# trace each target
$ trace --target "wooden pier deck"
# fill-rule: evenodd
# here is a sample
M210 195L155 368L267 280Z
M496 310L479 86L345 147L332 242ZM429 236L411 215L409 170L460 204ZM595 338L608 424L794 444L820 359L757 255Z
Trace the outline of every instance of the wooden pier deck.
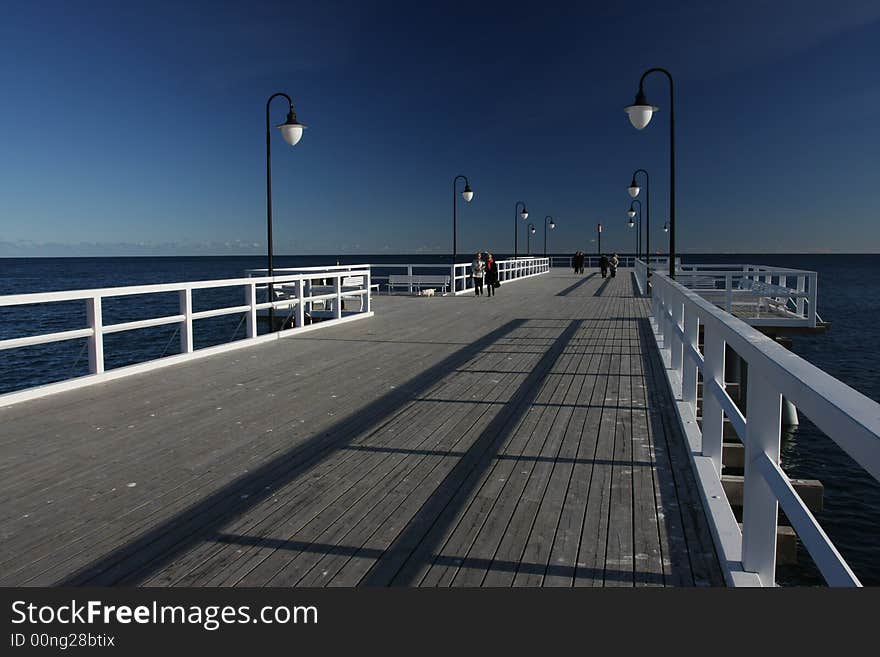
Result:
M495 298L374 297L375 317L0 409L0 585L288 586L595 586L722 585L723 581L647 319L648 301L636 297L629 269L612 279L554 272L502 287Z

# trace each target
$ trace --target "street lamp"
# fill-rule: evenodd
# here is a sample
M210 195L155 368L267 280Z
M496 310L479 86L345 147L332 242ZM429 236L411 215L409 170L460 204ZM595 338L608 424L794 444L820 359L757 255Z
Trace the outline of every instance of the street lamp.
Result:
M272 277L274 272L273 265L272 205L271 176L271 138L269 114L270 105L273 99L280 96L285 98L289 105L289 111L285 122L277 126L280 130L283 138L290 146L295 146L301 138L305 126L298 121L296 116L291 98L285 93L276 93L268 98L266 105L266 156L267 178L267 232L268 254L268 276ZM275 312L274 305L269 306L270 332L275 331ZM270 282L268 286L268 301L274 304L274 285Z
M530 248L530 242L531 234L535 234L536 230L534 224L530 222L527 227L527 255L529 256L531 255Z
M462 179L466 183L462 193L462 198L467 202L471 201L474 194L470 187L467 177L463 175L457 175L453 180L453 254L452 258L453 272L453 291L455 291L455 266L457 255L457 197L456 192L458 179Z
M545 218L544 244L544 257L547 257L548 235L547 231L548 225L548 219L549 221L549 229L555 229L556 225L552 217L548 215Z
M646 224L646 246L645 251L648 276L651 276L650 261L650 185L649 175L647 171L643 169L636 169L633 173L631 182L627 189L631 198L635 199L640 194L641 188L637 181L637 175L640 173L644 174L645 179L646 197L646 210L645 214ZM641 204L639 200L639 215L641 219ZM639 224L639 231L641 237L641 227Z
M516 259L518 254L518 226L517 217L521 217L524 221L528 218L529 214L526 208L526 204L522 201L518 201L515 205L515 250L514 259ZM520 205L522 205L522 210L518 209Z
M669 274L672 279L675 275L675 154L674 85L672 76L666 69L654 67L645 71L640 78L638 91L634 103L625 109L633 126L640 130L647 126L658 107L649 104L644 94L643 85L645 78L653 72L659 72L666 76L669 82L670 96L670 197L669 234ZM648 231L650 230L649 221L649 215L650 209L648 209ZM647 244L649 254L649 244L649 240Z
M641 246L641 223L642 205L640 200L634 199L631 203L630 208L627 213L630 218L629 225L630 229L636 225L633 219L636 215L636 211L634 207L634 204L638 203L638 226L637 249L637 254L640 259L642 253Z
M601 242L602 224L598 222L597 227L597 236L598 240L597 249L597 255L601 255ZM591 242L593 241L592 239Z

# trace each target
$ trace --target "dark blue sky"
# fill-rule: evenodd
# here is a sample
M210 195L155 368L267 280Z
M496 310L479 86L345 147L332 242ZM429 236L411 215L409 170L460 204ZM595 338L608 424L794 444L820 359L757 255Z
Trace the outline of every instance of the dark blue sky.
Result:
M626 229L627 183L637 166L652 171L653 243L662 245L668 198L668 89L663 78L650 77L645 92L661 110L642 133L632 129L622 108L632 101L642 69L665 65L676 77L678 240L681 251L880 251L880 202L876 189L880 143L880 3L788 1L571 3L260 2L206 3L6 2L0 27L0 255L262 253L265 248L264 103L275 90L289 92L308 131L295 149L273 135L276 253L447 252L451 250L451 180L456 173L468 174L476 197L459 211L459 251L513 249L513 203L524 199L539 227L548 213L557 219L551 250L589 249L597 221L604 224L603 245L621 251L633 248L634 234ZM287 108L276 100L272 123L282 122Z

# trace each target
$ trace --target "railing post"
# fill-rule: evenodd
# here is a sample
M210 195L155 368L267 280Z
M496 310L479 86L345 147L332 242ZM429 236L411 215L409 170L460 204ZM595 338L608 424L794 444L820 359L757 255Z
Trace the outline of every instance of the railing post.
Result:
M671 358L671 369L681 372L682 366L683 341L678 332L677 328L683 328L684 313L683 298L676 298L672 307L671 328L671 345L672 349Z
M408 293L412 295L413 289L412 279L413 271L413 267L409 264L407 267L407 275L409 279ZM453 264L453 292L455 291L454 282L455 268Z
M305 300L306 292L306 281L302 279L296 280L295 293L297 298L296 315L296 327L303 327L305 324L305 308L306 304Z
M815 327L816 325L817 286L817 276L815 273L810 275L809 286L810 286L809 293L809 323L810 327Z
M799 293L803 293L806 288L806 279L804 275L797 275L797 286L796 288ZM802 296L798 296L796 302L797 312L799 316L804 316L805 298Z
M697 382L697 366L691 355L692 349L697 349L698 345L699 317L696 312L696 308L689 309L685 303L684 310L684 327L685 337L683 346L682 369L682 400L691 406L695 416L696 414Z
M704 324L704 349L702 415L702 455L710 458L719 478L722 472L723 429L724 421L722 406L713 392L711 382L717 383L720 388L724 389L724 370L725 342L722 338L720 332L711 325Z
M733 297L733 280L732 275L728 273L725 276L725 309L728 313L732 313Z
M93 333L88 342L89 370L91 374L96 374L104 372L103 333L102 308L102 299L98 296L94 296L86 300L86 306L87 322Z
M192 290L188 288L179 291L179 301L180 313L185 319L181 322L180 337L180 347L181 353L193 353L193 335L192 312Z
M342 274L338 272L334 280L335 302L334 315L336 319L340 319L342 316L342 288L341 284L342 280Z
M652 294L652 314L657 331L661 333L663 328L661 322L663 310L663 299L664 287L662 283L655 282L654 288Z
M747 414L743 503L743 544L742 549L743 567L745 571L756 573L764 586L773 586L775 581L776 544L778 501L764 478L757 461L765 454L778 465L780 453L781 396L753 366L750 371L747 395Z
M367 270L365 277L366 285L366 292L364 296L365 300L362 306L362 310L367 313L371 312L371 270Z
M245 289L245 301L250 307L246 321L246 334L248 338L252 338L257 337L258 332L257 327L257 310L256 308L257 302L256 283L249 283Z

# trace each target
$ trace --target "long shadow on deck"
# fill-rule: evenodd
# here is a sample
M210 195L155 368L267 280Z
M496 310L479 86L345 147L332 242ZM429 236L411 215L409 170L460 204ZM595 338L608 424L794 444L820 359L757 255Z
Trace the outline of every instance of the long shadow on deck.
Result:
M614 279L609 276L599 287L593 294L594 297L599 297L603 296L605 291Z
M596 272L592 272L586 276L575 283L564 289L558 292L557 292L555 296L567 296L592 279L596 274Z
M542 383L549 375L568 344L582 325L582 320L572 321L557 338L503 407L494 417L391 545L360 583L367 586L407 585L417 583L411 581L413 574L428 562L432 562L447 529L480 481L480 475L490 467L500 447L540 393Z
M375 400L352 416L341 421L317 435L298 444L257 469L233 481L214 493L131 542L122 546L99 558L59 582L57 586L83 586L138 585L208 535L215 534L224 524L273 495L273 491L303 474L331 450L345 446L361 431L370 426L378 427L390 420L406 405L436 384L439 379L464 365L476 356L526 323L524 319L514 319L447 357L391 392Z

